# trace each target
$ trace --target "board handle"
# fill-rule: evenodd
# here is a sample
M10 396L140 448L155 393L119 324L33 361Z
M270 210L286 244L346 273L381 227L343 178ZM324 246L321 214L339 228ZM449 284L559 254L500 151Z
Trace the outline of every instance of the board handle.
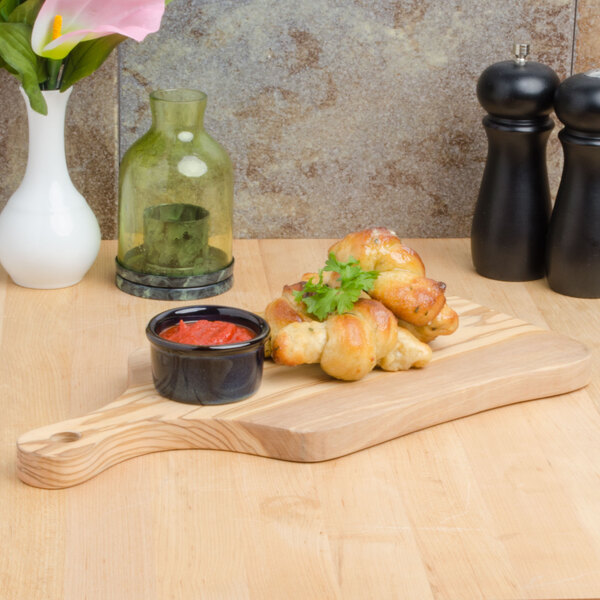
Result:
M218 447L218 442L209 443L198 431L191 432L177 422L189 417L199 409L195 406L179 404L159 397L151 383L130 388L114 402L84 416L67 420L27 432L17 439L17 475L24 482L32 486L50 489L66 488L85 482L115 464L137 456L164 450ZM194 421L197 425L203 420L195 417Z

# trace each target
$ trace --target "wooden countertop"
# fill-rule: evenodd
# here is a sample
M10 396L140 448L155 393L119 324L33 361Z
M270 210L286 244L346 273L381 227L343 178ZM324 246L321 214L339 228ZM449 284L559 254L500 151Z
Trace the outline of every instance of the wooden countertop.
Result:
M26 486L15 475L15 440L25 431L89 412L116 398L125 389L128 354L146 343L144 329L151 316L179 304L134 298L119 291L113 284L116 242L103 242L99 258L81 284L64 290L43 291L18 288L0 268L1 404L1 454L0 597L8 599L202 599L493 598L599 598L600 592L600 300L571 299L552 292L544 282L503 283L481 278L472 270L468 240L405 240L422 255L430 276L447 282L449 292L578 339L592 349L594 376L587 388L570 394L501 408L421 431L345 457L322 463L300 464L220 451L180 451L151 454L121 463L80 486L53 492ZM330 240L237 240L234 289L210 301L259 311L292 279L323 264Z

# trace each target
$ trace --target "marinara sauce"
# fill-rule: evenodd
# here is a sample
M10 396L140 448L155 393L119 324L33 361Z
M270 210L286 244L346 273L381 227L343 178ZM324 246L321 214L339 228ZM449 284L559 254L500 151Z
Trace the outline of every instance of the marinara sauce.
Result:
M170 327L160 333L159 336L164 339L178 343L192 345L204 345L208 346L217 345L221 345L246 341L255 337L255 334L247 328L230 322L202 320L187 323L180 319L178 324Z

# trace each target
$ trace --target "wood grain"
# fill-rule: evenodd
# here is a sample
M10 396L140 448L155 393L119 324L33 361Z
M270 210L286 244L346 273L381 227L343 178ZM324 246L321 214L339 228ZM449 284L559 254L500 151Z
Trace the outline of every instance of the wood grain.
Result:
M196 407L167 400L157 395L152 384L149 349L141 349L129 358L129 387L119 399L90 414L25 433L17 442L17 473L24 482L38 487L63 488L82 483L114 464L151 452L180 449L212 449L233 451L292 461L313 462L336 458L430 426L504 405L569 392L587 385L590 378L590 352L580 343L459 298L449 298L449 303L458 312L461 324L454 336L440 337L434 343L434 359L425 369L393 373L376 370L360 381L349 383L331 379L316 366L287 368L267 362L260 390L250 399L235 404Z
M126 389L128 356L147 344L144 329L151 316L173 307L173 302L144 300L123 294L114 286L115 241L103 242L99 259L79 285L63 290L28 290L14 285L0 268L0 553L0 596L4 599L85 600L157 600L197 598L204 600L307 600L419 599L460 600L499 598L506 600L600 598L600 300L568 298L552 292L544 280L519 283L498 282L478 276L472 268L468 239L406 240L420 254L432 278L445 281L450 293L583 343L592 351L592 382L579 391L486 411L415 432L337 459L311 463L283 461L235 452L186 450L154 453L121 462L81 485L57 491L26 486L15 473L15 442L24 432L97 410ZM292 276L321 268L332 240L235 240L236 271L234 289L210 301L260 311Z

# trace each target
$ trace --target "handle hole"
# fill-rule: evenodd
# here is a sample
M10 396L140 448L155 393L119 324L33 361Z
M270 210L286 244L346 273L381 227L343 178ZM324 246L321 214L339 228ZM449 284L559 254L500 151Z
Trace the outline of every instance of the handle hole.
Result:
M49 439L53 442L73 442L79 440L82 436L81 432L63 431L65 432L54 433Z

